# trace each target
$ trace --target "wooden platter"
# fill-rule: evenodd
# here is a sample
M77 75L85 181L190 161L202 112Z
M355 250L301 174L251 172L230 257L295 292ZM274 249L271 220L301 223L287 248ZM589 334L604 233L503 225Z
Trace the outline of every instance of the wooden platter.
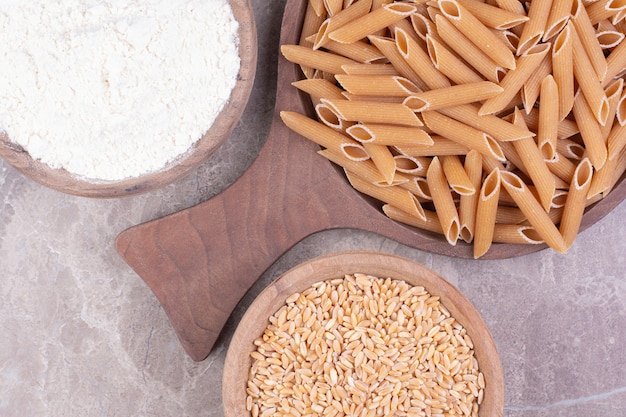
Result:
M336 278L343 278L345 274L365 273L381 278L389 278L403 280L412 285L424 287L430 294L440 297L441 303L449 310L451 315L466 329L474 344L474 349L481 371L485 375L486 387L484 399L479 410L479 416L502 416L504 404L504 381L502 365L494 342L489 330L477 311L459 290L437 274L420 264L398 256L370 251L350 251L326 255L305 262L288 271L263 290L250 306L241 320L232 338L225 361L222 390L225 417L246 416L246 390L251 361L250 353L255 347L253 343L264 331L268 323L268 318L282 306L289 295L303 291L315 283Z
M99 198L114 198L137 194L161 188L187 175L201 164L226 140L239 120L245 108L253 85L257 58L257 47L256 28L252 8L248 0L229 0L235 17L239 23L238 33L241 64L237 82L231 94L230 99L209 130L183 155L173 161L161 170L138 177L117 181L95 181L79 178L64 169L54 169L46 164L34 159L19 145L11 141L5 132L0 129L0 156L24 175L43 185L62 192L79 196Z
M278 84L276 106L268 138L257 159L239 179L222 193L199 205L129 229L121 233L116 240L117 249L126 261L150 287L166 311L185 350L194 360L202 360L208 355L224 324L239 300L264 271L284 253L305 237L320 231L337 228L351 228L374 232L414 248L453 257L472 258L471 246L460 243L451 247L442 237L394 222L383 214L379 205L353 190L341 172L325 159L317 154L318 146L287 129L279 118L279 111L311 112L305 100L291 84L298 76L295 66L281 57L278 63ZM280 44L297 43L306 4L306 0L288 0L283 18ZM609 196L588 209L583 219L582 230L597 222L621 202L626 194L626 182L622 180ZM500 259L528 254L543 249L546 245L520 245L496 244L482 259Z

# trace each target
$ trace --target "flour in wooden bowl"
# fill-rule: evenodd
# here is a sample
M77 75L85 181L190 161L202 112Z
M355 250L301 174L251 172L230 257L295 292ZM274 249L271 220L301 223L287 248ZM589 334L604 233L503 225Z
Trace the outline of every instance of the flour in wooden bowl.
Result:
M237 80L240 63L238 47L238 23L227 0L187 0L175 1L163 0L94 2L77 0L34 1L6 0L0 7L0 59L5 63L0 69L0 132L5 131L10 140L22 147L34 158L54 168L62 168L79 177L97 180L113 181L135 177L156 171L183 154L209 129L228 100Z

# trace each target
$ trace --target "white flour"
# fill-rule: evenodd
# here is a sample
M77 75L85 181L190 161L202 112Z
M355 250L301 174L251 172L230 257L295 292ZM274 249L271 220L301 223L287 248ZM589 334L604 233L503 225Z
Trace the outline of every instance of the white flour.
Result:
M137 176L163 168L167 162L184 153L208 130L228 99L235 84L240 64L238 53L237 24L228 0L0 0L0 130L5 130L11 140L23 146L32 156L55 168L62 167L78 176L101 180L116 180Z

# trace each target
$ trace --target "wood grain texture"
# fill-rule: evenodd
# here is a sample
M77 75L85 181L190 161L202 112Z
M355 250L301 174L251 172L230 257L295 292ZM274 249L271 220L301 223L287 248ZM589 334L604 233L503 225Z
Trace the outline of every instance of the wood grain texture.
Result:
M54 169L46 164L34 159L19 145L11 141L7 134L0 130L0 156L24 175L43 185L65 193L87 197L100 198L113 198L133 195L161 188L187 175L195 169L213 153L228 137L239 120L244 110L253 85L258 52L255 20L249 0L230 0L233 13L239 24L240 55L241 63L237 81L228 102L211 127L186 153L170 163L161 170L137 177L118 181L88 181L77 177L64 169Z
M419 264L399 256L369 251L348 251L322 256L306 262L288 271L263 290L249 307L239 324L231 340L225 361L222 390L225 417L231 417L247 415L245 407L246 385L251 364L250 352L254 349L253 341L262 334L268 323L268 318L282 306L289 295L309 288L313 283L334 278L342 278L345 274L366 273L382 278L402 279L413 285L420 285L433 295L440 296L441 302L466 329L474 344L475 353L486 382L484 401L478 416L485 417L503 416L504 386L503 370L495 344L489 330L477 311L459 290L433 271Z
M258 157L241 178L219 195L190 209L128 229L119 235L116 241L117 249L127 262L152 289L166 311L183 346L193 359L202 360L208 355L229 315L240 299L264 271L285 252L305 237L319 231L336 228L350 228L371 231L412 247L447 256L472 258L472 247L461 242L452 247L440 236L394 222L384 215L379 204L353 190L341 172L325 159L317 154L318 146L287 129L279 118L279 111L286 110L309 113L310 109L305 100L291 84L299 76L296 67L281 57L278 63L278 83L276 107L272 126L267 140ZM281 44L297 43L306 0L288 0L282 22ZM626 193L626 185L623 181L607 198L589 209L583 219L582 230L598 221L618 204ZM546 245L519 245L495 244L482 259L500 259L528 254L543 249Z

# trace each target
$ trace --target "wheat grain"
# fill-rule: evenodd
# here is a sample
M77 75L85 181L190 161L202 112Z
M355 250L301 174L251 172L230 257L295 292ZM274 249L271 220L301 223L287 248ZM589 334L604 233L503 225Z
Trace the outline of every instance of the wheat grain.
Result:
M412 286L401 280L383 279L363 274L353 274L343 278L318 282L303 292L290 295L283 306L271 317L263 334L254 341L255 350L249 354L252 360L246 391L246 408L252 417L277 416L302 416L314 414L326 417L396 415L437 417L446 415L475 416L484 397L485 381L473 352L473 343L466 331L440 302L439 297L431 295L422 286Z

